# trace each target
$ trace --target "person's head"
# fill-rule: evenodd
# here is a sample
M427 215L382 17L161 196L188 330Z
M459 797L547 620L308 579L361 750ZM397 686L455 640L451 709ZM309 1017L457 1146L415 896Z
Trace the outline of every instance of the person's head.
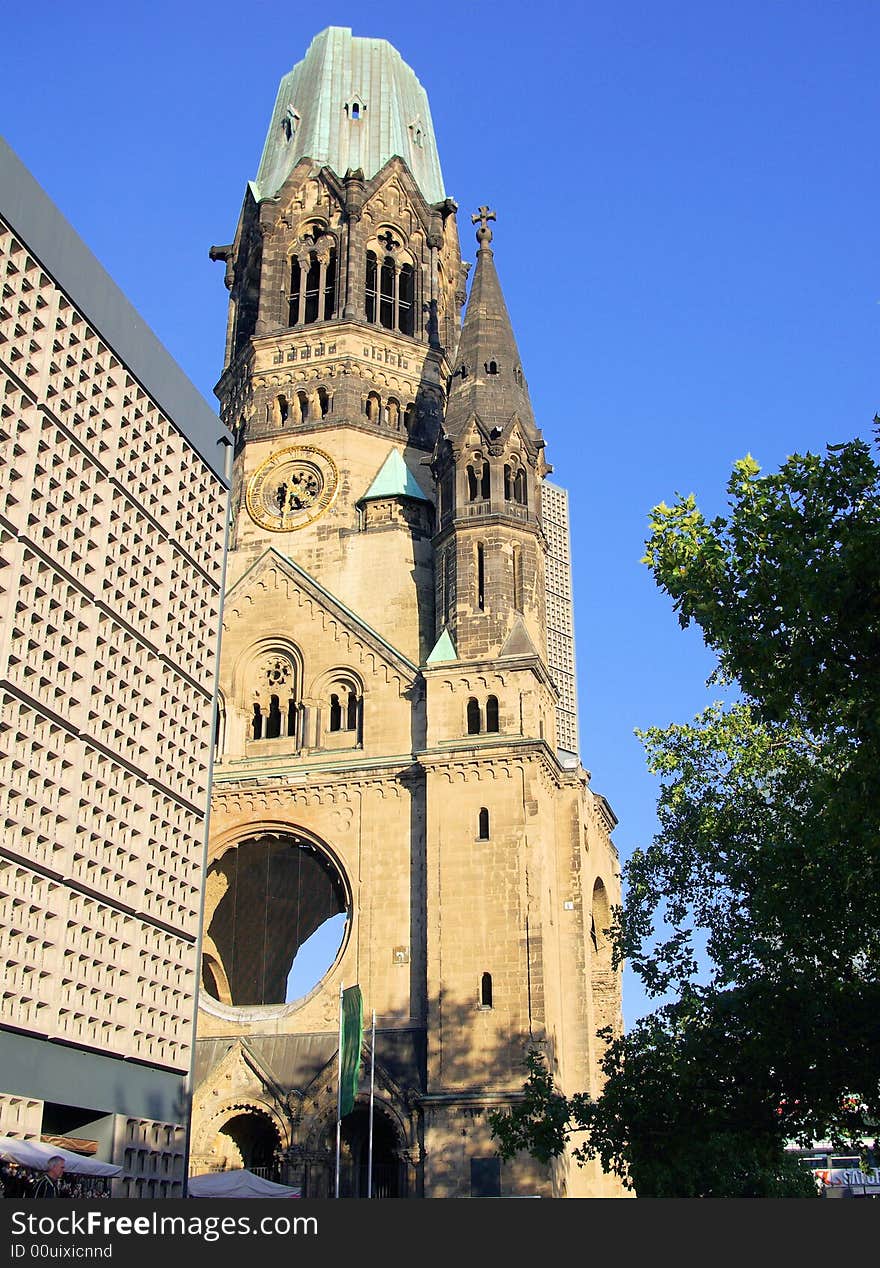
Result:
M46 1165L46 1172L52 1180L58 1180L63 1174L65 1167L65 1161L63 1157L59 1155L54 1155L49 1158Z

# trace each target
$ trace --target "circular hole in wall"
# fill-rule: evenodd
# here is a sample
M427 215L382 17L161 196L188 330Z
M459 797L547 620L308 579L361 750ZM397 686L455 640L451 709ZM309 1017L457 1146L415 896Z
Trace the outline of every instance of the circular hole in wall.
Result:
M345 882L336 864L316 844L294 834L265 833L247 840L225 853L210 866L207 881L209 900L214 902L203 945L202 988L220 1003L234 1006L279 1005L295 1002L319 983L335 962L345 937L350 911Z

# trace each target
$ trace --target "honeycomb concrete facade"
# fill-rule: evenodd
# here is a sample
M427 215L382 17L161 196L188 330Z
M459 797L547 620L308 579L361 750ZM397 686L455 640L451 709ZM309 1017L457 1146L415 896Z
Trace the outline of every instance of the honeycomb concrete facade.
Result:
M212 247L230 293L226 362L216 390L236 447L220 676L221 708L214 768L192 1136L192 1171L243 1164L302 1186L307 1196L329 1196L334 1184L339 988L360 984L367 1013L376 1012L375 1194L389 1197L618 1195L620 1186L597 1167L540 1166L526 1156L500 1164L486 1117L520 1095L528 1044L542 1043L564 1091L599 1088L600 1027L620 1028L620 985L605 935L620 888L612 810L591 785L576 753L570 610L566 517L559 495L545 521L544 449L495 265L488 207L473 215L479 247L462 325L468 268L461 260L455 204L393 152L362 168L357 157L381 153L367 129L402 136L398 55L383 41L353 41L349 30L329 28L283 83L263 154L271 156L271 195L250 182L233 243ZM343 1195L365 1196L368 1122L366 1080L342 1127ZM287 974L316 930L341 919L344 931L320 981L299 995ZM329 118L333 162L298 145ZM319 73L326 61L339 69L331 85ZM436 146L423 116L419 145Z
M0 211L0 718L0 957L3 986L0 1039L0 1134L67 1136L97 1142L99 1156L127 1167L119 1192L163 1197L182 1193L187 1086L190 1073L227 496L221 426L10 150L0 149L4 204ZM163 1143L159 1172L132 1147L159 1133Z

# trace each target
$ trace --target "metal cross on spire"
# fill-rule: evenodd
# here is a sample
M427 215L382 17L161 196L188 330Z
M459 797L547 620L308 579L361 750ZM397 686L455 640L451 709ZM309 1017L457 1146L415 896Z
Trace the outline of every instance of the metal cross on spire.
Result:
M484 205L478 208L478 213L471 216L472 223L480 222L480 227L477 231L476 237L481 246L486 245L491 242L493 235L491 230L488 226L488 221L497 219L495 211L490 210L488 206Z

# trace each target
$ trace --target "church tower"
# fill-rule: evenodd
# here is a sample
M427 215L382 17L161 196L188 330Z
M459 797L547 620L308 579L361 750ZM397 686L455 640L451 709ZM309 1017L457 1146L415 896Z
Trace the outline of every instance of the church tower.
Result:
M428 101L416 77L389 44L328 27L281 84L256 181L248 184L234 242L210 250L225 266L230 298L225 367L216 390L235 445L231 538L224 612L190 1170L222 1165L257 1167L318 1197L334 1192L339 989L357 984L376 1023L372 1182L376 1196L609 1195L619 1190L598 1168L542 1167L526 1156L503 1166L495 1155L486 1114L517 1097L527 1045L542 1043L564 1091L598 1088L599 1027L620 1027L620 988L604 933L620 890L611 812L572 750L571 648L566 670L548 626L548 594L557 612L567 539L563 514L543 524L544 448L494 261L488 207L472 217L479 247L462 324L468 268L461 261L454 201L445 195ZM342 1194L367 1196L367 1084L342 1124ZM334 934L318 983L297 986L297 967L328 930Z

